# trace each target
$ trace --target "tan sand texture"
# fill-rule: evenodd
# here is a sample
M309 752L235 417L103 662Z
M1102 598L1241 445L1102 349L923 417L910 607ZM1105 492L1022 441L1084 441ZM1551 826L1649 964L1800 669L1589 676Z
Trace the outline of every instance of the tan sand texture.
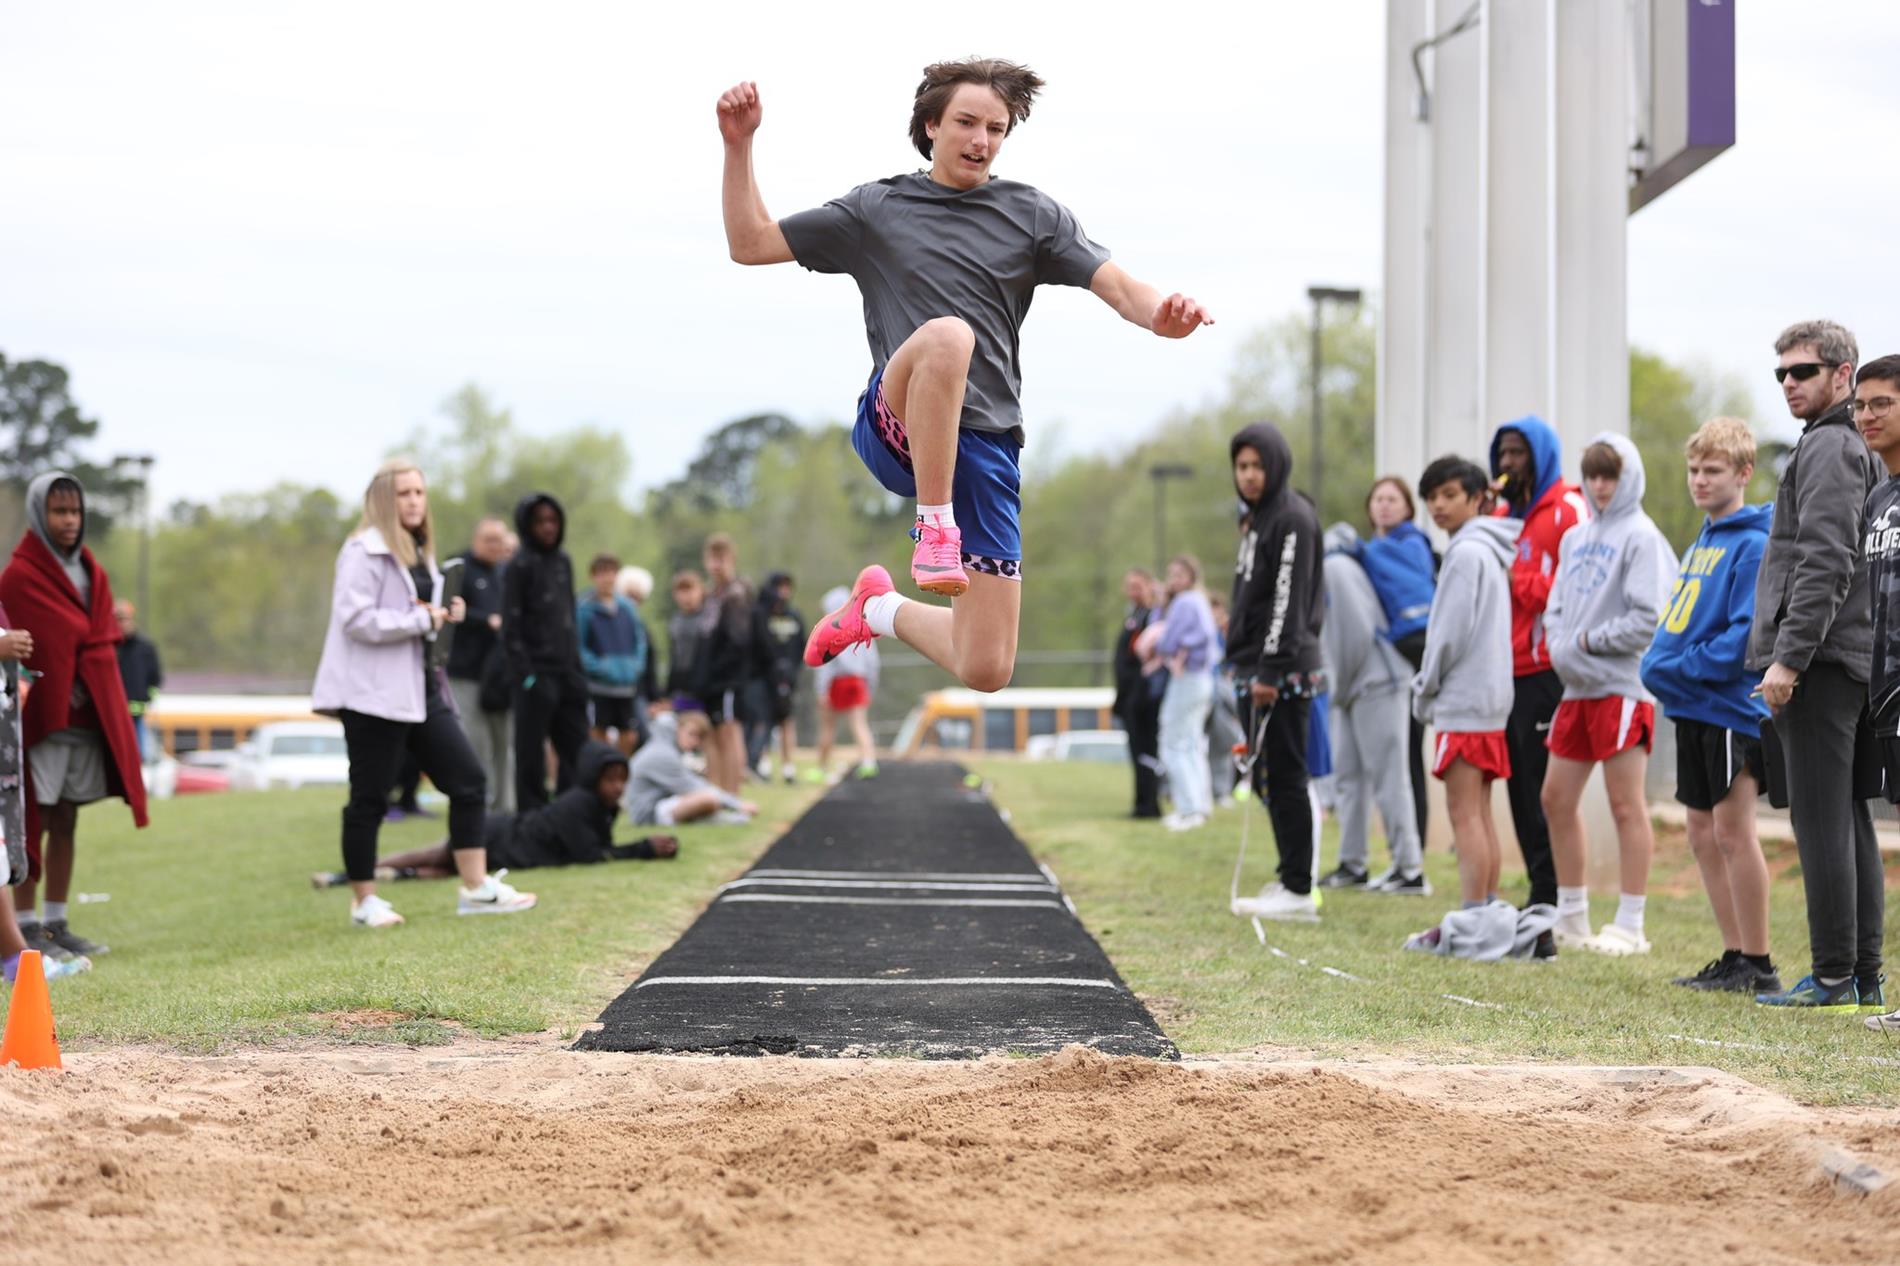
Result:
M1900 1184L1864 1197L1831 1186L1816 1161L1829 1143L1900 1171L1900 1126L1891 1112L1820 1115L1712 1070L1480 1069L1395 1063L1302 1065L1255 1057L1167 1065L1070 1049L1050 1058L969 1063L682 1058L570 1053L537 1040L418 1050L372 1047L194 1057L124 1050L70 1055L66 1074L0 1070L0 1234L8 1263L735 1262L810 1263L1096 1262L1401 1263L1838 1263L1900 1260Z

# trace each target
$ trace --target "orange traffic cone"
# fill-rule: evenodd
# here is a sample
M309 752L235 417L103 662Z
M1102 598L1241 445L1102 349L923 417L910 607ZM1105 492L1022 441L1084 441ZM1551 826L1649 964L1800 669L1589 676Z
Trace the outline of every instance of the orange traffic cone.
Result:
M0 1038L0 1068L12 1062L26 1069L46 1068L61 1069L62 1065L41 953L35 950L25 950L20 955L3 1038Z

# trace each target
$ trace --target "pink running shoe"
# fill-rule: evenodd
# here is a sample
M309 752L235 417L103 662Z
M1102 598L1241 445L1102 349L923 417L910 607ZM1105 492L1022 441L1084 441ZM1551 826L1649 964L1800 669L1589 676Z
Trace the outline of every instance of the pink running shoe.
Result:
M873 564L859 573L849 598L841 608L826 615L814 625L805 648L804 661L808 666L817 667L827 663L852 646L867 643L876 636L864 618L864 605L870 598L892 592L894 586L889 574L883 567Z
M920 521L912 528L911 535L916 542L911 565L912 579L920 589L930 593L954 598L965 594L970 584L961 564L961 530L954 525L946 527Z

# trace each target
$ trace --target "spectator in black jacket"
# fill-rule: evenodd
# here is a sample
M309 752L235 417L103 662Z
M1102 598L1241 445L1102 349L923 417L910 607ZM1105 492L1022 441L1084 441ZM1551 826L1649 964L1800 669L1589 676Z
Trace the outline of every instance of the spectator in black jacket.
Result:
M154 644L137 632L135 606L130 601L118 601L115 606L115 614L122 636L117 652L120 673L125 689L142 761L149 761L157 757L146 724L146 712L156 692L164 684L159 655Z
M747 770L744 731L747 719L746 684L754 664L751 586L738 575L735 547L731 538L721 531L708 537L701 556L711 586L702 618L705 693L701 696L715 731L707 747L707 776L715 785L736 796Z
M1115 640L1114 665L1116 692L1113 713L1128 735L1134 783L1134 804L1130 816L1137 819L1160 819L1159 797L1160 767L1158 752L1160 702L1168 679L1165 668L1144 677L1141 658L1135 649L1135 641L1154 619L1161 604L1154 576L1145 569L1134 566L1124 575L1123 586L1129 605Z
M682 570L674 575L669 586L675 612L668 620L668 667L663 695L671 709L681 713L705 710L705 682L703 649L706 594L704 582L697 572Z
M1269 422L1244 426L1230 441L1235 484L1242 505L1240 546L1233 589L1226 662L1232 666L1242 727L1251 740L1260 709L1269 717L1253 769L1254 791L1267 802L1279 853L1278 881L1249 903L1249 912L1267 918L1318 920L1318 908L1312 892L1316 875L1315 816L1306 757L1312 699L1325 688L1319 637L1325 606L1320 534L1313 503L1290 486L1293 459L1285 437Z
M511 551L507 526L496 516L486 516L475 525L469 548L444 565L445 576L454 566L461 569L459 590L467 609L466 621L456 628L446 661L446 672L460 721L487 779L488 812L512 814L515 802L512 744L511 687L501 640L504 571Z
M538 492L524 497L515 511L522 547L505 572L502 638L513 688L517 808L523 813L548 803L545 747L551 740L558 762L556 790L565 790L573 781L576 757L589 736L588 686L581 667L575 624L575 590L572 563L561 547L565 532L564 512L553 496Z
M762 761L776 732L780 746L778 774L788 786L797 780L792 751L795 745L794 696L802 667L806 628L801 613L790 604L795 582L789 574L775 571L767 579L753 608L753 638L754 660L747 730L747 760L762 778L769 777Z

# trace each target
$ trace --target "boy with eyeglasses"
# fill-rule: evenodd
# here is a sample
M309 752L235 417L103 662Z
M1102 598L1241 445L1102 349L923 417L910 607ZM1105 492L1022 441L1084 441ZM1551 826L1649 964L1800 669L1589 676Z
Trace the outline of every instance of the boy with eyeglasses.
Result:
M1853 1013L1863 997L1880 998L1883 899L1881 862L1868 808L1855 784L1857 737L1865 728L1873 635L1866 566L1860 557L1868 496L1877 482L1877 462L1854 426L1852 402L1857 345L1851 333L1832 321L1806 321L1785 329L1774 344L1781 361L1775 372L1792 415L1805 423L1778 488L1768 543L1758 575L1746 667L1762 672L1761 695L1771 710L1806 892L1812 972L1787 990L1757 994L1760 1004Z
M1860 371L1851 410L1862 439L1884 466L1888 477L1868 497L1863 548L1871 600L1872 640L1869 691L1871 718L1880 749L1884 794L1889 801L1900 802L1900 647L1894 640L1900 636L1900 355L1887 355L1867 363ZM1900 1010L1867 1017L1866 1026L1876 1031L1900 1033ZM1880 1009L1879 994L1872 1000L1862 988L1858 1000L1863 1011ZM1884 899L1884 891L1876 882L1870 895ZM1876 931L1883 925L1878 916L1872 925ZM1876 858L1875 879L1880 874Z

